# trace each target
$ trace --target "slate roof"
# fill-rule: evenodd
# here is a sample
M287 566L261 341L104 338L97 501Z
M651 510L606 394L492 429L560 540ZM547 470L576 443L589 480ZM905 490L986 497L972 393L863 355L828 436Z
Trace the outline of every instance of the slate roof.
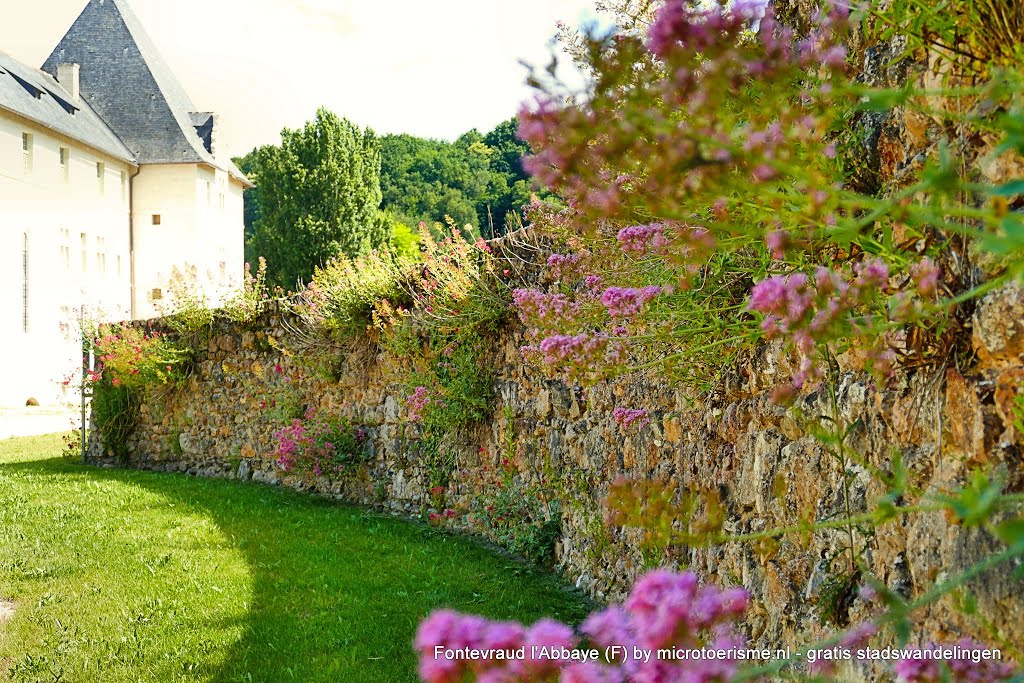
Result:
M55 75L59 63L80 63L80 88L83 99L89 103L142 164L169 163L204 163L227 171L248 185L246 177L229 161L214 158L196 132L191 115L196 108L159 53L125 0L89 0L87 5L44 63L43 70Z
M85 101L75 102L70 94L51 76L21 63L0 51L0 108L11 112L120 160L135 163L135 156L121 141Z

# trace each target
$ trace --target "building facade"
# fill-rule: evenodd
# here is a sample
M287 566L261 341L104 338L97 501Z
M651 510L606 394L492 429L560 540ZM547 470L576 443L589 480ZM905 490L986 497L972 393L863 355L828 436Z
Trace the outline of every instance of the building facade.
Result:
M243 190L252 185L217 146L220 120L214 113L198 111L161 58L124 0L91 0L40 69L31 68L0 52L0 353L8 365L0 380L0 405L20 405L30 397L49 404L66 395L61 380L78 367L80 347L76 334L79 319L120 320L151 317L174 309L172 291L183 286L214 305L239 286L243 271Z

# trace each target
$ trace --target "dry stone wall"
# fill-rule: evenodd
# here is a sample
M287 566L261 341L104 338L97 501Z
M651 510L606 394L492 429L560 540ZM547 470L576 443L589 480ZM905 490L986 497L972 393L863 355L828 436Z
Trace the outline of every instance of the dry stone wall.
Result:
M493 473L501 458L508 457L520 478L561 498L561 530L554 561L565 576L599 599L621 598L637 575L653 565L689 566L714 583L742 583L754 594L751 633L759 642L789 642L818 633L819 597L830 576L829 560L848 542L844 531L788 537L771 549L736 543L710 548L644 549L642 531L608 524L606 494L618 477L662 481L682 496L692 490L718 490L724 507L726 530L738 533L840 516L848 508L858 511L886 492L864 465L887 469L898 452L922 490L934 492L960 486L976 466L1003 466L1011 491L1024 491L1021 442L1012 401L1024 376L1024 290L1016 284L987 294L973 319L973 343L979 362L967 372L940 366L898 377L885 387L850 369L842 373L835 390L839 414L852 428L849 444L863 464L850 464L854 479L846 502L839 463L812 434L822 423L801 416L828 414L831 405L824 390L799 401L797 411L772 404L767 391L789 373L785 354L766 346L732 369L714 397L691 396L650 376L577 387L549 378L522 363L523 330L513 325L492 339L486 361L495 371L495 397L491 417L446 444L457 455L453 473L443 494L444 507L455 511L443 524L472 528L472 500L493 492ZM181 387L147 399L130 445L129 466L290 486L412 517L426 517L439 499L415 446L419 427L409 419L402 379L410 361L365 348L344 357L338 378L326 379L304 369L286 353L296 324L279 306L251 325L217 324L190 380ZM892 588L911 596L1000 546L983 531L956 527L940 512L893 521L871 533L858 531L855 540L868 566ZM322 414L347 414L368 428L367 465L348 476L313 480L284 472L276 461L274 432L282 426L285 401L294 409L310 407ZM1024 612L1021 584L1011 579L1009 570L992 572L969 586L981 615L1001 625L1009 642L1024 642L1024 621L1004 617ZM954 636L965 620L945 603L922 614L921 636ZM617 406L647 408L652 423L639 429L616 426L612 413ZM91 457L104 462L102 443L92 442ZM851 616L866 615L867 606L855 601Z

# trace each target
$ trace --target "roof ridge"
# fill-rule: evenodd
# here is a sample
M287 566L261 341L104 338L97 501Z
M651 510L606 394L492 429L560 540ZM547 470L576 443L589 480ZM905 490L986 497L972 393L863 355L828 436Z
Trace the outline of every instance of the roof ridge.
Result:
M195 108L191 100L126 0L88 0L86 5L44 63L43 69L54 75L60 62L77 62L82 65L81 86L83 99L89 101L118 137L137 154L140 163L204 163L217 166L216 159L207 152L192 125L188 111Z

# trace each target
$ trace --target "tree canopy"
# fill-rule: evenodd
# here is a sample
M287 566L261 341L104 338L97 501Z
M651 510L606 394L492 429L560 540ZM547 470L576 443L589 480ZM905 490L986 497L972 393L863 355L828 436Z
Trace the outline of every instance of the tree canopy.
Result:
M509 212L516 211L530 199L530 185L519 159L530 151L527 144L516 137L516 118L510 118L485 135L473 129L452 142L421 138L406 134L383 136L381 140L382 168L381 173L382 207L391 211L402 221L409 224L442 222L447 215L459 225L473 224L484 237L498 236L507 230L506 217Z
M530 147L517 137L517 119L510 117L485 135L473 128L453 142L399 134L377 137L370 129L364 130L323 108L302 129L282 131L281 144L261 146L235 162L258 185L245 193L246 259L254 263L260 255L268 259L267 282L292 290L298 281L308 281L315 267L339 255L355 257L387 242L393 251L412 255L418 252L416 226L420 221L432 225L451 219L457 226L472 225L475 233L490 239L514 228L513 214L530 201L532 187L520 161Z
M298 281L308 281L315 267L340 254L352 257L365 253L389 239L388 225L378 210L381 201L380 172L381 159L379 138L370 130L363 130L321 107L314 119L299 130L282 130L280 145L267 145L254 150L240 161L240 166L260 188L254 202L248 202L246 209L252 222L247 241L247 257L266 256L268 263L268 280L287 289L294 287Z

